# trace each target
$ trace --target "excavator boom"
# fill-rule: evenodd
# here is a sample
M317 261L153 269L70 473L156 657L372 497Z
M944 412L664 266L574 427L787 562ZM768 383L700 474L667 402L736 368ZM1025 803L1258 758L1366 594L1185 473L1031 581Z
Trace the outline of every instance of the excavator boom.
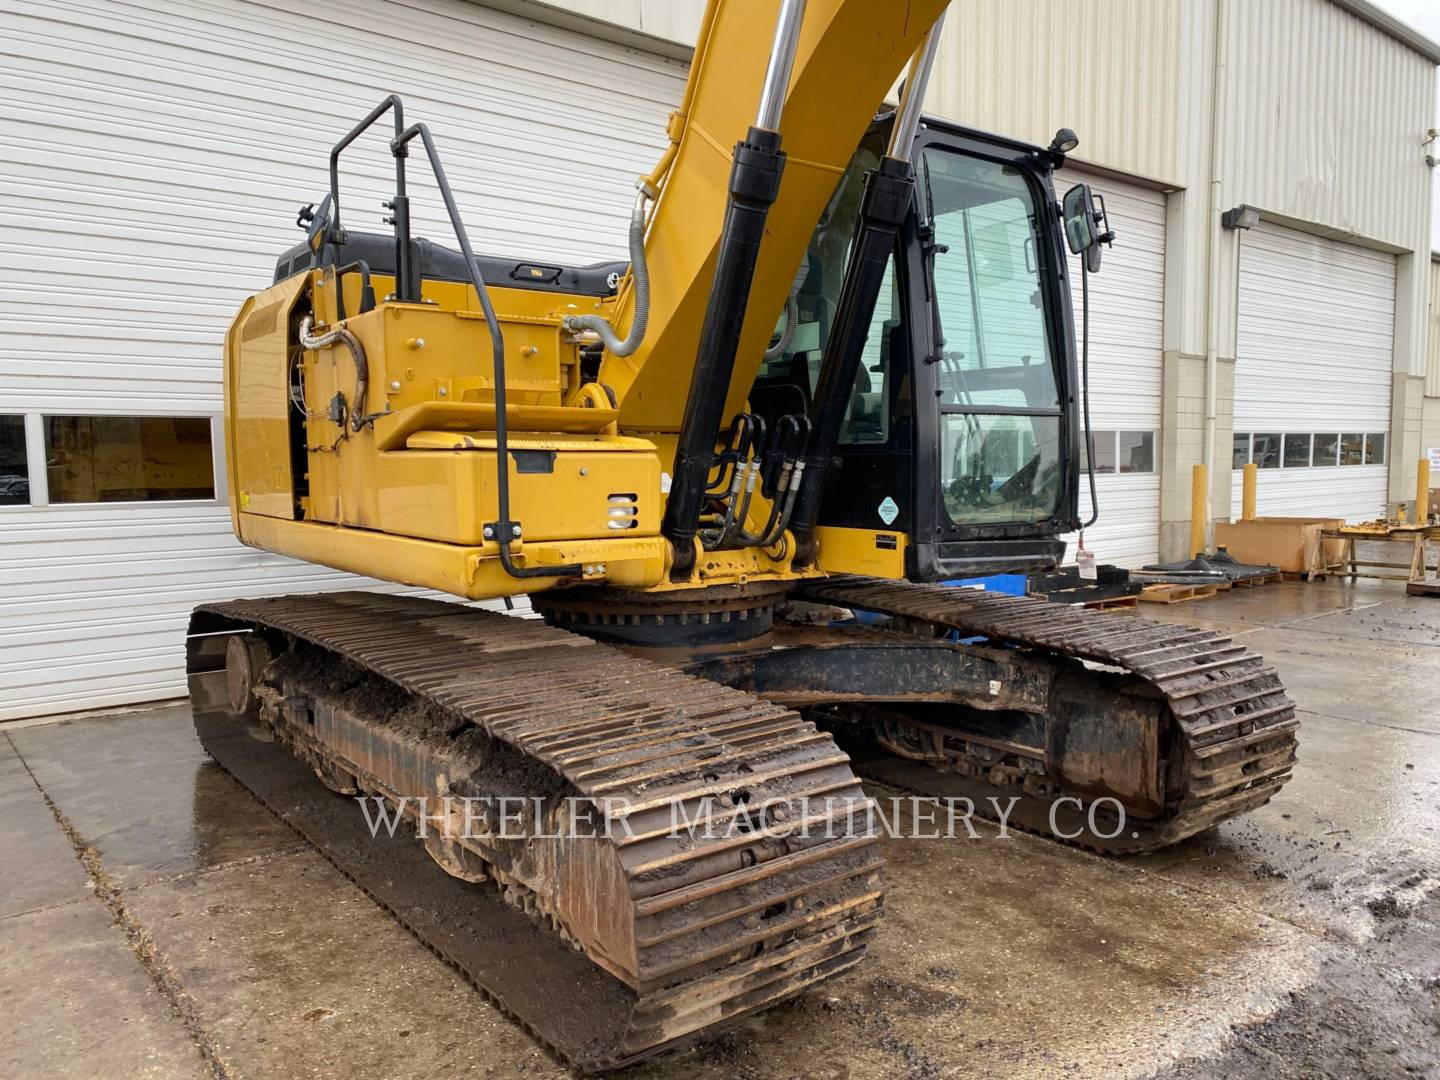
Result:
M754 3L709 5L681 107L671 121L672 146L651 178L662 186L645 242L651 280L650 329L633 356L605 358L600 377L619 397L622 430L638 433L679 431L720 245L732 151L755 121L769 55L770 36L782 4L764 0ZM734 369L722 412L728 418L741 410L815 227L876 110L947 5L945 0L871 3L842 0L807 0L779 126L787 161L759 253ZM618 321L626 326L634 291L620 297Z

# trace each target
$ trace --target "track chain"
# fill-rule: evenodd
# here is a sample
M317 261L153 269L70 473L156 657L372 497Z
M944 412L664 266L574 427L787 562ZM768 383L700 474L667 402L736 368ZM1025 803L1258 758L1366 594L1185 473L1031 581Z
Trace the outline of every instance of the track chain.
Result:
M1168 777L1165 816L1138 833L1107 843L1089 835L1076 842L1098 850L1132 852L1165 846L1265 804L1289 780L1295 760L1299 721L1276 671L1258 655L1216 631L1152 622L1135 616L1055 604L1039 598L862 577L837 577L802 585L795 595L806 600L883 614L926 626L935 634L957 633L961 638L982 636L993 642L1091 662L1126 673L1152 687L1165 700L1178 748L1179 772ZM895 771L912 777L901 785L916 791L924 768Z
M537 969L499 971L472 942L486 935L484 909L502 907L479 889L464 917L481 927L468 946L448 931L453 913L426 913L424 891L411 889L401 902L381 898L395 888L355 845L325 852L419 936L568 1063L586 1071L617 1067L686 1041L722 1022L771 1006L860 962L883 902L873 827L852 823L872 807L832 738L790 710L542 624L440 601L372 594L346 593L213 604L196 610L191 628L192 697L215 700L214 679L223 677L223 642L236 634L259 634L286 650L314 649L358 667L435 711L443 722L415 743L437 761L429 777L466 775L479 733L555 776L570 795L592 801L602 815L627 819L590 844L611 844L623 877L617 896L564 897L564 851L538 889L523 887L527 856L511 854L499 840L465 845L464 858L492 861L485 874L542 923L566 923L577 902L624 909L598 912L597 925L614 916L626 948L585 954L608 974L594 983L593 994L625 997L625 1019L617 1025L614 1001L589 1001L572 977L536 997ZM280 734L313 763L317 754L361 789L392 799L420 794L396 780L416 770L385 770L384 759L411 751L382 721L373 723L385 752L361 761L298 729ZM212 754L268 803L265 767L240 761L272 747L244 737L239 717L217 730L213 708L203 724L197 706L197 724ZM797 836L786 809L818 807L808 834ZM703 812L719 820L717 829L674 832L677 814L693 822ZM327 825L301 830L325 851Z

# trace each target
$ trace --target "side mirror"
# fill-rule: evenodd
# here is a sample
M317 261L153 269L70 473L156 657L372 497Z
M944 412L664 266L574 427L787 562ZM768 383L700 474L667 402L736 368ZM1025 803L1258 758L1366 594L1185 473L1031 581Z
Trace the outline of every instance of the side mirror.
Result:
M1079 254L1088 250L1098 242L1093 197L1087 184L1082 183L1074 186L1065 195L1063 201L1063 216L1065 235L1069 249L1074 254Z
M297 218L297 225L306 231L307 244L312 252L318 253L328 238L333 210L332 196L327 193L322 199L318 207L312 204L302 208Z
M1067 245L1072 253L1085 255L1087 269L1092 273L1099 270L1101 259L1100 244L1111 244L1115 235L1109 231L1103 199L1092 193L1088 185L1083 183L1074 186L1065 195L1063 201L1063 220Z

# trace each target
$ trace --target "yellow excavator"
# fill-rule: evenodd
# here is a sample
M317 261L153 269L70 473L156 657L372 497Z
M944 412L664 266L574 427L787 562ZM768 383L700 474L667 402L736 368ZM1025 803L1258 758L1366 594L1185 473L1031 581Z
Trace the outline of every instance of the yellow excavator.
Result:
M243 303L225 341L226 444L234 532L253 547L473 601L527 596L537 619L411 595L345 593L206 604L193 614L187 656L198 731L213 757L565 1061L591 1071L635 1061L837 976L861 960L884 903L875 809L856 772L909 792L1009 811L1009 822L1108 852L1153 850L1267 802L1291 774L1297 719L1273 668L1221 634L943 584L950 579L1055 569L1078 519L1087 424L1070 300L1070 277L1095 270L1108 235L1102 202L1082 183L1057 200L1052 178L1078 140L1065 128L1044 148L921 116L944 0L711 0L660 163L637 183L626 262L577 267L475 254L431 133L388 97L330 150L330 192L300 213L306 239L280 257L272 284ZM376 125L388 129L395 183L384 234L352 230L341 200L341 154ZM408 186L417 156L445 203L454 247L412 236ZM903 75L899 108L875 112Z

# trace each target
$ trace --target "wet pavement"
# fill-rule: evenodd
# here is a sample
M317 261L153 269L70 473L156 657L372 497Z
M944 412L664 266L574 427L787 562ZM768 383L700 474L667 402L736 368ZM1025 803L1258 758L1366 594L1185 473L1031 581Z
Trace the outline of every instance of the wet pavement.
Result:
M1302 711L1301 760L1292 782L1264 809L1158 854L1111 861L1028 836L886 841L888 912L866 963L840 980L685 1052L627 1073L637 1080L993 1077L1440 1076L1440 600L1404 597L1396 584L1324 582L1235 590L1209 602L1145 607L1145 616L1225 629L1275 663ZM202 755L185 707L172 707L0 732L0 1077L560 1077L565 1070Z

